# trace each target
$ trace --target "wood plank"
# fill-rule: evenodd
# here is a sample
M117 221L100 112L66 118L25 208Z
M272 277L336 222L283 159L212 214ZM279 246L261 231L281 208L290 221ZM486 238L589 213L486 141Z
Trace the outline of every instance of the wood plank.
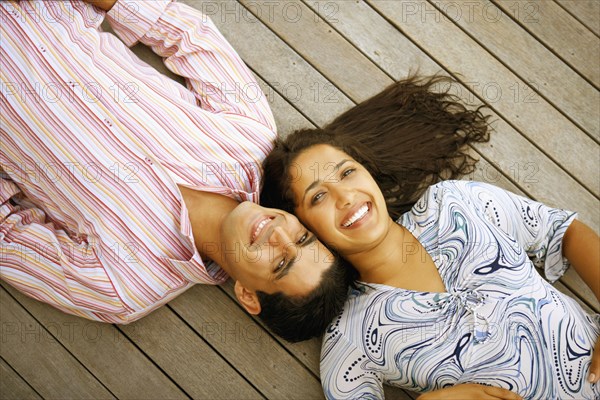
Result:
M369 2L373 7L390 19L399 30L421 48L426 50L438 63L451 72L458 71L460 75L459 80L473 91L480 100L486 102L494 112L506 120L517 130L581 182L595 194L600 193L600 183L596 175L598 155L596 143L541 97L535 94L528 85L511 72L452 23L440 17L439 22L423 23L418 7L430 4L419 1L413 2L401 0L397 2L373 0ZM452 41L440 41L439 37L452 37ZM406 7L416 7L414 12L407 12Z
M280 37L309 63L319 71L328 79L333 82L342 70L347 77L344 81L340 81L336 86L354 102L361 102L380 92L379 88L388 84L390 79L386 74L356 49L348 45L344 39L335 33L327 23L315 18L316 14L312 13L305 4L299 1L288 1L275 8L273 13L268 15L263 12L256 12L262 7L267 7L268 2L249 0L239 0L250 12L254 11L257 18ZM377 84L372 86L364 84L363 80L365 76ZM320 3L317 3L318 7L327 8ZM328 46L318 45L325 42Z
M51 334L42 326L2 288L0 288L0 313L1 341L0 356L40 395L45 398L78 398L111 399L115 397L58 342L52 339Z
M488 0L441 0L433 3L429 0L429 4L458 26L475 41L519 77L522 81L527 82L532 89L561 111L565 116L573 121L596 139L600 141L600 97L597 90L545 47L541 43L501 10ZM548 21L540 19L538 25L546 25ZM527 20L529 16L519 15L522 20ZM560 31L560 26L551 26L556 31ZM591 47L597 47L597 37ZM513 3L510 7L516 7L520 3ZM592 49L588 57L594 53ZM577 36L573 40L580 40Z
M185 391L191 398L229 399L234 398L250 398L255 399L262 398L261 394L255 389L232 367L167 306L154 311L149 315L131 324L121 326L123 333L131 340ZM186 292L179 297L193 295Z
M118 398L150 398L155 397L169 399L177 399L188 398L185 394L117 329L113 325L89 320L64 313L46 304L28 297L9 285L3 282L2 286L50 333L52 339L63 346Z
M313 68L304 68L306 61L299 55L293 51L262 24L246 9L236 1L224 0L205 2L194 0L182 0L181 2L188 4L203 11L215 24L227 40L231 43L243 60L279 93L306 116L311 114L310 121L320 126L330 121L353 104L344 94L337 90L317 71ZM262 12L269 13L268 8L261 8Z
M534 3L528 0L515 0L510 2L494 0L494 4L507 15L511 15L514 20L527 30L573 68L592 83L597 89L600 85L600 39L553 0L539 0Z
M574 16L580 21L589 29L598 36L600 36L600 2L597 0L554 0L566 10Z
M300 362L293 357L266 331L259 325L229 297L219 288L212 286L195 286L188 291L189 295L179 297L170 303L171 307L223 357L241 374L247 379L267 398L305 399L316 399L323 398L321 386L317 377L309 372Z
M17 400L42 399L29 384L25 381L0 357L0 399L7 400Z

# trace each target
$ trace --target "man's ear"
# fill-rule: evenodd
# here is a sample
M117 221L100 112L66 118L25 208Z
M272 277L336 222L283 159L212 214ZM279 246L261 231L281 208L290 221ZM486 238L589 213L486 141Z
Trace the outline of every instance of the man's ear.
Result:
M258 315L261 311L261 307L260 302L257 295L255 291L252 291L243 286L239 281L236 281L234 287L234 291L237 298L241 305L245 308L247 312L253 315Z

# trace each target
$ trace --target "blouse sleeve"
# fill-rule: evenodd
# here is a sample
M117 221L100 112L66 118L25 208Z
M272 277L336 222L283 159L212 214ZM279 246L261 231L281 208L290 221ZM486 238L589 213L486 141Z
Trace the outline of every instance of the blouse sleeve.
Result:
M483 213L485 218L516 240L524 248L536 267L543 268L547 279L551 282L558 280L564 273L570 264L562 254L562 239L568 227L577 216L577 213L562 209L554 208L486 183L465 181L450 181L444 186L460 192L465 200L472 203L479 211Z
M339 331L335 331L326 333L322 347L320 370L323 389L326 398L331 400L354 399L384 399L384 394L381 373L370 367L372 364L368 357L342 335Z
M185 78L189 88L193 91L201 107L207 111L248 116L275 132L275 122L266 97L247 66L209 18L198 10L185 4L174 3L169 0L119 0L107 14L107 18L116 33L128 47L140 42L148 46L157 54L162 57L167 68L176 74Z

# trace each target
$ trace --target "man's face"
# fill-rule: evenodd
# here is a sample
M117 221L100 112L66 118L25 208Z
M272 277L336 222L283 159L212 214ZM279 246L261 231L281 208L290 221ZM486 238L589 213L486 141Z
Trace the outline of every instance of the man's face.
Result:
M222 232L224 258L232 277L249 290L270 293L282 292L289 296L303 296L312 291L320 282L321 274L330 267L333 260L331 252L309 231L301 224L295 216L282 210L265 208L250 202L243 202L226 217L221 228Z

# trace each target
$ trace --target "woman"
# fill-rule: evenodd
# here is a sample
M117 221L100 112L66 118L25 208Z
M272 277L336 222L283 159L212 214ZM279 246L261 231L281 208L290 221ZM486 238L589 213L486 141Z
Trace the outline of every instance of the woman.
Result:
M266 204L293 210L303 223L356 268L358 282L351 290L343 312L331 323L324 337L321 365L323 387L328 398L382 397L382 383L422 392L467 382L506 388L526 398L598 398L600 394L598 362L592 368L592 351L600 333L600 317L587 315L576 302L558 292L535 272L534 264L544 268L547 277L554 282L571 263L600 299L598 237L570 211L553 209L487 184L452 180L428 186L441 178L454 178L472 169L475 161L465 153L464 144L487 140L488 123L479 110L469 111L449 95L432 91L441 78L420 81L414 78L393 86L338 118L324 130L299 132L287 138L265 161L266 180L262 198Z

